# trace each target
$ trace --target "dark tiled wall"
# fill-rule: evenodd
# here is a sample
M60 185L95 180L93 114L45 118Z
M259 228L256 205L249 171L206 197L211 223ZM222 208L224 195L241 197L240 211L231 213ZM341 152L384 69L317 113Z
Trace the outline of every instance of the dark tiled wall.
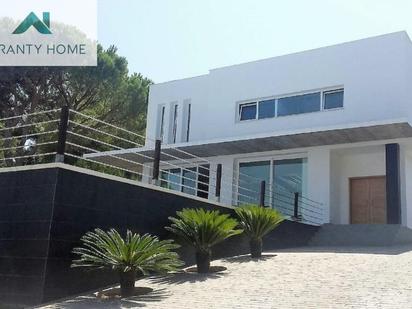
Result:
M19 172L0 173L0 298L3 302L36 303L42 301L43 291L42 287L44 282L49 240L49 234L57 176L57 169L50 169Z
M84 233L98 227L104 229L115 228L123 232L128 229L141 233L151 233L163 238L171 237L163 227L169 224L168 217L175 215L176 211L190 207L200 207L208 209L218 209L223 212L232 213L232 210L177 195L63 169L49 169L45 170L0 174L1 189L7 202L1 202L1 207L7 209L7 222L15 222L10 219L28 216L23 227L9 230L7 226L1 226L0 231L4 243L0 249L0 257L8 256L9 260L3 260L0 265L4 269L10 268L30 279L25 281L26 289L17 289L17 284L3 291L3 295L12 292L17 292L32 297L32 303L42 302L86 291L114 283L118 279L109 272L87 272L82 269L71 269L70 264L73 257L71 251ZM309 237L317 229L286 221L280 228L267 237L266 249L304 245ZM248 252L248 245L243 236L237 236L214 248L215 257L229 256ZM182 247L179 252L187 263L193 263L193 253L190 248ZM23 210L24 216L15 204L31 205ZM7 275L7 271L3 270L1 277ZM24 196L25 191L34 192ZM15 242L18 237L25 238ZM14 239L6 245L9 238Z
M45 300L51 299L92 289L115 282L117 277L107 273L102 275L101 272L90 272L86 274L84 270L70 269L70 264L73 257L70 252L84 233L98 227L104 229L116 228L122 232L128 229L141 233L151 233L165 239L172 236L163 228L169 224L168 217L175 215L176 211L186 207L201 207L209 209L222 209L209 203L197 201L172 194L124 183L62 169L59 172L50 237L50 247L45 288ZM190 249L182 248L180 252L187 262L192 262Z

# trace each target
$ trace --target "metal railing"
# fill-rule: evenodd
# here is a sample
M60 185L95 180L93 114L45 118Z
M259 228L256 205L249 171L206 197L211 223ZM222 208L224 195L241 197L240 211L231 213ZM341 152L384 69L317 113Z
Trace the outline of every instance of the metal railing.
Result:
M52 162L54 161L56 150L58 128L60 113L60 109L41 111L33 113L29 113L0 119L0 167L6 167L20 165L25 165Z
M304 196L299 192L294 192L244 173L226 167L178 148L162 148L161 142L130 131L82 113L63 107L64 108L27 114L0 119L0 168L3 167L54 162L61 162L163 187L232 205L255 204L276 209L292 220L318 225L323 223L323 205ZM145 150L144 146L148 140L154 145L153 149Z

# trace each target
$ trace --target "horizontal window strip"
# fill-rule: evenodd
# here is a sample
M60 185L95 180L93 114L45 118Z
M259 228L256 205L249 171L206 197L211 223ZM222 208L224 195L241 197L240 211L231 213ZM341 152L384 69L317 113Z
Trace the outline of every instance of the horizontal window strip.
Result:
M285 116L298 114L302 114L333 109L343 108L344 94L344 88L336 88L338 89L324 90L302 94L292 95L276 98L252 101L239 104L238 115L238 120L241 121L250 120L265 119Z

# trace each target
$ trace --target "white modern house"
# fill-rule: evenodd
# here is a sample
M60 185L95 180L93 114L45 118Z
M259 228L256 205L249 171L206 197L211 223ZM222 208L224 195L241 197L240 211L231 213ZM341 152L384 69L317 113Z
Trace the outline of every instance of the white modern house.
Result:
M322 223L348 224L365 223L394 223L412 227L412 46L406 31L389 34L312 50L215 69L205 75L152 85L150 89L145 147L121 152L126 158L130 152L152 154L155 140L162 140L162 150L177 156L187 153L183 161L161 161L162 179L170 181L169 188L202 197L214 198L215 191L214 185L218 163L222 165L222 188L220 203L235 205L258 197L260 179L266 182L265 205L287 209L294 192L298 192L310 208L311 201L322 203ZM146 162L146 171L150 175L151 163Z

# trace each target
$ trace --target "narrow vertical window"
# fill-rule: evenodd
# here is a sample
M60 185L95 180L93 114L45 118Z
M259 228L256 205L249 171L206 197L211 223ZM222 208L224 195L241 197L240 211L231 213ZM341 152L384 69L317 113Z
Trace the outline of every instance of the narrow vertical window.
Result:
M178 105L176 104L174 105L173 120L173 128L172 132L173 140L172 138L173 143L176 143L177 134L178 114Z
M211 165L207 164L206 165L202 165L198 166L198 180L197 189L198 189L197 193L197 197L208 198L209 186L209 176L210 166Z
M165 106L162 106L160 112L160 128L159 137L162 142L164 141L164 124L165 110Z
M186 137L186 142L189 142L190 129L191 115L191 104L188 104L188 111L187 120Z

